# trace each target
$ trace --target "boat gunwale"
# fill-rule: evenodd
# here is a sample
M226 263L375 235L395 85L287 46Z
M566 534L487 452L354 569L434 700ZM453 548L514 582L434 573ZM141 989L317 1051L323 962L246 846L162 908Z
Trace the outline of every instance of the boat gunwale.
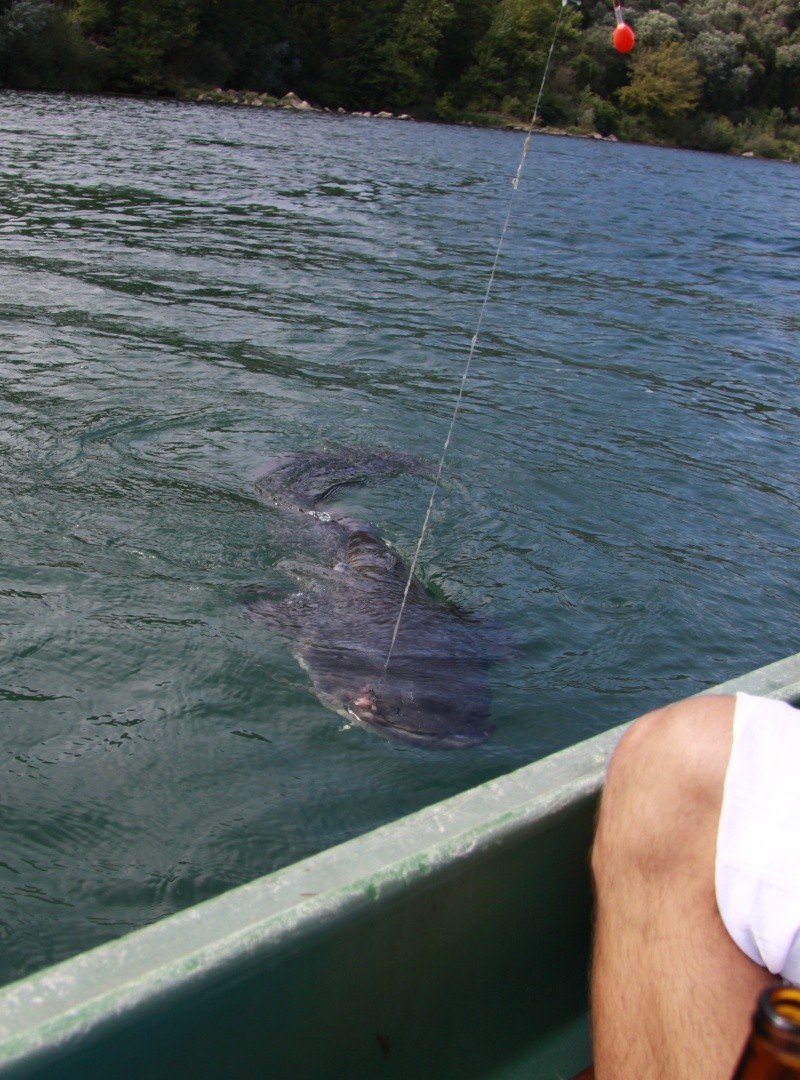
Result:
M377 903L390 904L413 890L424 889L479 857L490 857L548 827L563 814L599 796L607 763L628 722L383 826L68 959L0 989L0 1073L47 1058L125 1022L131 1015L245 965L249 966L339 922L349 921ZM711 688L703 693L747 692L792 701L800 700L800 653Z

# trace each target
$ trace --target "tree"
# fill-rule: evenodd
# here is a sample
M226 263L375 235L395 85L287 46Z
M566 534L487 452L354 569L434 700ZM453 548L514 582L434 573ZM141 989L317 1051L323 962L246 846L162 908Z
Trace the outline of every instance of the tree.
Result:
M360 0L0 0L0 86L43 89L98 89L174 93L188 87L221 86L283 94L291 88L316 104L355 109L406 111L422 116L456 119L478 112L529 119L536 100L556 21L561 18L557 46L540 105L544 123L644 140L654 137L692 146L748 151L796 160L800 155L800 10L799 0L639 0L629 9L638 44L632 55L621 55L610 45L615 16L609 0L584 0L579 8L562 0L374 0L367 6Z
M145 89L165 89L168 62L172 54L192 43L196 29L200 0L128 0L121 12L120 19L113 40L113 49L118 71L123 79Z
M769 104L789 104L781 99L780 53L800 20L797 5L790 0L751 0L750 4L738 0L688 0L682 19L684 33L691 46L705 82L705 103L711 110L728 112L747 106L749 101L766 99Z
M683 35L680 31L678 21L676 17L662 11L651 11L644 13L636 22L636 40L640 46L656 47L664 44L669 41L683 40Z
M384 71L388 102L395 108L408 109L426 103L432 104L435 97L434 73L439 54L439 45L444 29L454 18L455 12L450 0L406 0L395 21L391 37L377 49L377 58Z
M65 90L91 90L99 87L105 74L104 59L98 50L84 40L79 28L70 22L62 10L46 0L13 0L0 15L0 84L25 89Z
M498 109L504 102L507 109L528 115L532 111L561 5L560 0L498 0L487 32L476 47L474 62L462 78L458 93L461 100L478 109ZM563 16L561 38L562 42L568 39L577 17L571 7Z
M437 92L442 93L451 90L473 62L476 46L486 34L491 24L496 0L451 0L454 12L453 19L443 28L436 68Z
M702 91L702 83L697 62L686 45L676 42L668 42L655 48L643 48L637 53L631 65L631 82L617 93L623 107L634 112L645 112L653 123L663 127L664 120L670 121L692 112L696 107Z

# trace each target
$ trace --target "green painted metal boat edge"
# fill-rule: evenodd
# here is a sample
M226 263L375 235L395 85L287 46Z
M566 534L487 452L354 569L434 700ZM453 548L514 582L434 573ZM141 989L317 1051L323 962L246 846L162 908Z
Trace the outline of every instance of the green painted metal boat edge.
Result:
M590 903L587 859L593 813L609 757L627 724L614 729L35 974L0 991L0 1076L170 1076L186 1062L186 1075L255 1076L261 1063L273 1076L440 1075L444 1060L461 1076L567 1076L587 1062L586 986ZM744 691L791 700L800 700L800 653L713 688L712 692Z

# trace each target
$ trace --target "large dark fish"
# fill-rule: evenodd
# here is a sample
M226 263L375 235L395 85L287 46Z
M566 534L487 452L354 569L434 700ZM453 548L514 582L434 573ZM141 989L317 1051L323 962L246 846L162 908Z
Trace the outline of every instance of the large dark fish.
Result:
M405 472L429 477L429 466L412 455L372 447L286 453L269 460L254 485L259 498L279 509L297 541L316 547L323 557L320 564L296 564L291 571L302 583L302 591L277 597L255 591L246 603L250 613L293 641L293 654L310 675L317 698L347 719L402 741L432 748L470 747L483 742L491 735L489 665L516 652L508 636L496 625L435 598L414 577L388 669L386 660L409 571L369 522L336 511L331 504L341 489Z

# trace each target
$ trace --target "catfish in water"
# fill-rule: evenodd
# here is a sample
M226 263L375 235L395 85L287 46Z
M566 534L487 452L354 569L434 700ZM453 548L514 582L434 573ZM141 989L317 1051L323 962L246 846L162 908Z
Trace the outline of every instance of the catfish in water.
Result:
M427 748L446 749L473 747L492 735L489 667L518 653L508 634L497 624L436 598L414 577L410 582L405 607L388 667L386 660L409 575L408 568L370 522L336 510L337 495L342 489L401 474L431 476L428 464L411 454L379 448L358 447L290 452L270 459L261 471L255 485L258 498L278 511L297 545L315 550L320 561L294 563L291 571L301 585L300 591L277 597L254 589L246 601L250 615L291 640L294 655L309 675L318 700L347 719L396 740Z

